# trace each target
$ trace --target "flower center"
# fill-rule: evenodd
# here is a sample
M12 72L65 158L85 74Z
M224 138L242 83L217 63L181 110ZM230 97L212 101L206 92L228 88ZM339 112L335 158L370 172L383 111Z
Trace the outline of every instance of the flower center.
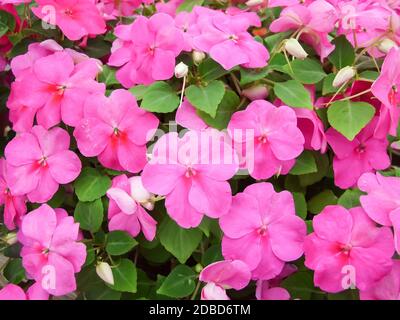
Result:
M258 234L261 236L266 236L267 232L267 227L266 225L262 225L258 230Z
M37 162L39 166L43 167L47 167L48 163L47 162L47 157L43 156L40 160L37 161L39 162Z
M196 176L197 172L192 167L188 167L186 172L185 175L188 179L189 178Z
M74 15L73 14L73 13L72 9L68 9L70 8L66 9L65 8L64 14L70 16Z
M366 149L365 145L361 144L356 148L356 152L361 154L365 152Z
M42 254L44 255L48 255L50 251L50 249L48 248L46 248L42 250Z
M239 38L235 35L233 34L229 36L228 39L233 41L236 42Z
M341 245L340 248L341 252L346 255L349 255L351 251L352 247L351 244L347 244L345 245Z
M388 97L389 101L392 105L396 105L396 99L397 101L396 96L398 91L396 85L393 85L389 93Z

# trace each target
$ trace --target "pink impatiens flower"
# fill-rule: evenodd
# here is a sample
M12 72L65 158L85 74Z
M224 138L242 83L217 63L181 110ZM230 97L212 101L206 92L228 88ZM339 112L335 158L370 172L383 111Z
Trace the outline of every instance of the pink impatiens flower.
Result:
M12 284L7 284L4 288L0 290L0 300L48 300L49 294L42 288L40 283L36 283L30 287L26 293L19 286Z
M393 266L391 271L385 276L381 279L375 283L369 288L365 290L360 290L360 300L400 300L400 260L393 260Z
M387 131L393 136L397 136L397 129L400 117L400 109L399 105L400 101L400 69L396 66L400 65L400 48L393 48L388 54L385 59L382 68L381 73L377 80L372 84L371 90L374 95L382 104L380 113L381 113L379 121L381 125L383 124Z
M229 260L225 261L219 261L211 264L204 268L200 273L199 280L208 284L202 289L201 298L203 300L230 300L226 293L226 289L231 289L240 290L247 286L251 279L251 272L245 263L239 260Z
M176 123L182 126L191 130L202 130L208 128L208 125L201 118L197 113L195 107L192 105L190 103L187 99L185 99L182 104L177 110L175 119Z
M372 172L385 169L390 166L390 159L387 153L388 142L386 138L378 138L374 136L374 132L378 118L374 118L352 141L347 140L344 136L331 127L327 132L326 136L329 144L333 150L335 155L333 160L333 164L335 184L340 188L345 189L354 186L361 175L366 172Z
M168 213L181 227L186 228L196 227L200 224L204 214L213 218L221 217L228 211L232 201L231 188L227 181L234 176L238 169L238 160L230 145L226 141L227 137L215 130L209 129L202 131L189 131L180 139L176 133L168 133L161 137L154 147L152 158L145 167L142 174L143 183L146 189L155 194L166 196L165 205Z
M303 253L303 242L306 235L306 226L303 220L295 214L295 209L292 195L287 191L276 193L271 183L257 183L247 187L244 191L233 197L232 205L228 213L220 218L220 226L224 233L222 244L222 251L225 259L239 259L246 263L252 272L252 279L265 280L273 279L282 272L286 261L292 261L300 258Z
M246 68L260 68L265 66L269 57L268 51L264 45L256 41L247 31L251 24L251 22L246 16L238 15L231 16L218 11L212 14L204 15L197 20L197 26L199 30L199 35L194 37L193 42L194 47L198 50L206 52L210 54L211 58L218 62L224 69L228 70L236 66L240 65Z
M233 139L238 152L245 160L242 164L248 168L250 175L256 179L267 179L277 173L287 174L295 163L295 158L302 153L305 140L301 132L297 126L297 120L295 112L290 108L286 106L276 107L267 101L257 100L249 104L246 110L234 113L228 126L229 133Z
M30 132L22 133L9 142L5 149L5 155L7 162L7 178L12 195L22 195L27 194L29 201L42 203L48 201L57 191L59 184L66 184L71 182L77 178L81 170L81 163L77 155L73 152L69 150L70 142L70 138L67 132L60 128L54 128L47 131L42 126L34 126Z
M174 19L168 15L163 13L159 13L147 18L140 15L131 25L120 25L115 28L115 34L118 38L113 45L112 52L108 64L112 66L122 67L117 72L116 76L124 87L129 88L136 84L150 84L158 80L164 80L169 79L174 76L175 62L175 58L180 54L183 49L185 44L182 32L175 25Z
M381 225L386 226L393 226L394 230L395 246L398 253L400 252L400 178L396 177L385 177L378 173L374 174L370 173L364 173L358 181L358 186L360 189L368 194L360 196L360 201L363 208L370 218Z
M79 231L79 224L74 222L73 217L68 216L67 212L62 209L53 209L47 205L43 205L24 217L21 228L18 234L18 239L23 245L21 252L22 262L28 276L29 277L42 284L43 288L50 294L57 296L65 295L76 290L75 273L79 272L86 259L86 248L84 244L77 242Z
M96 81L95 78L101 70L98 59L87 59L75 65L74 60L70 53L66 52L54 52L56 53L38 59L34 62L31 72L25 72L23 76L13 83L12 93L15 100L12 104L10 101L8 105L11 110L22 106L30 109L36 116L38 124L46 128L50 128L58 124L61 120L65 123L72 126L76 126L82 117L82 110L85 99L93 93L105 93L105 85ZM31 93L29 95L25 94L27 92Z
M75 128L74 135L77 141L79 149L84 156L89 157L97 156L101 164L106 167L111 169L124 171L124 170L135 173L141 171L146 163L146 143L152 138L159 124L159 120L152 114L138 107L136 100L130 92L125 90L120 89L113 91L109 98L102 95L94 95L86 101L84 108L84 115L79 125Z
M58 26L67 38L74 41L80 39L85 36L102 34L106 32L106 24L95 4L93 0L37 0L38 7L33 7L32 10L35 15L49 24Z
M8 181L6 160L0 158L0 205L4 205L4 223L9 230L13 230L20 225L21 220L27 211L26 204L26 196L13 196L10 190Z
M107 195L110 199L108 211L109 225L109 231L120 230L126 231L134 237L136 237L142 229L145 238L149 241L151 241L155 238L157 222L148 214L144 208L152 210L154 206L152 199L153 195L144 188L140 176L136 176L129 178L125 175L120 175L113 179L112 187L107 191Z
M321 213L314 217L313 222L314 232L307 236L304 243L305 265L314 271L314 284L327 292L338 292L348 289L351 284L362 290L365 290L391 271L392 263L392 257L394 253L393 236L391 230L387 227L378 228L373 221L369 218L361 207L353 208L348 210L340 206L326 206ZM346 275L350 277L351 283L345 279Z

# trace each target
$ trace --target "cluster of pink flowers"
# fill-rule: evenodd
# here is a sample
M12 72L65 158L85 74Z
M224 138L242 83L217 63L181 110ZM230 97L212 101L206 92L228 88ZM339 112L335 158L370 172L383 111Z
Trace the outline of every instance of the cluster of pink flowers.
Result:
M156 240L158 220L150 214L157 201L165 200L166 214L182 229L196 228L209 218L216 219L221 230L221 252L224 260L211 263L199 272L198 280L205 283L200 296L206 300L230 300L228 289L241 290L254 280L256 284L255 298L289 300L291 295L281 282L297 272L298 261L314 273L314 286L328 293L338 293L350 288L358 288L361 299L400 299L400 262L394 255L400 253L400 177L387 176L393 161L388 151L392 137L398 137L400 113L400 4L395 1L289 0L259 1L254 5L247 1L231 1L244 4L241 8L214 9L196 6L189 12L176 10L184 1L120 0L38 0L31 9L35 16L52 25L56 25L70 41L80 41L67 49L52 39L30 44L25 53L6 61L6 54L13 47L7 34L0 38L0 73L9 67L13 75L7 105L12 129L16 134L4 147L4 157L0 159L0 204L4 206L3 224L10 230L17 230L17 240L22 246L20 254L27 278L33 282L27 291L11 283L0 291L0 299L33 300L65 295L77 290L76 275L83 267L87 254L79 224L62 208L54 209L48 204L63 184L72 195L75 181L85 166L95 167L114 177L102 194L108 205L107 230L125 232L134 238L142 234L147 241ZM268 29L274 33L288 32L296 47L285 48L286 38L279 47L291 70L291 62L306 58L312 50L323 64L335 49L332 34L346 38L353 48L371 56L379 73L372 81L355 72L359 57L351 68L353 75L341 81L337 92L316 98L317 85L304 85L311 102L310 109L293 107L276 93L272 102L267 101L268 90L257 82L258 90L244 89L234 73L224 87L235 88L241 99L229 115L225 131L214 129L185 93L186 80L196 87L202 81L197 72L184 74L182 100L173 116L179 125L188 129L182 134L168 131L151 144L163 118L138 103L143 97L135 96L128 90L146 87L156 82L173 79L178 62L196 54L203 58L207 55L227 72L238 69L246 75L247 69L264 70L270 59L269 50L250 33L263 27L256 11L266 7L284 7ZM352 188L362 191L359 204L349 209L339 204L326 206L312 220L309 226L299 214L293 193L282 189L301 190L307 186L300 183L291 188L287 180L281 183L280 176L289 174L303 153L330 158L333 171L330 177L337 193ZM373 106L373 116L350 141L338 128L328 127L321 114L328 113L332 104L339 101L362 102ZM88 39L107 33L110 21L116 24L111 52L99 60L82 53ZM32 3L25 0L0 0L0 9L16 16L16 28L24 27L13 5ZM99 78L105 68L114 71L121 86L109 88ZM150 16L141 15L140 8L147 5L157 11ZM249 175L245 181L235 180L240 170ZM134 20L129 24L122 23L122 17ZM170 87L174 90L179 79L173 80ZM374 60L382 58L382 67ZM195 69L201 62L193 60ZM308 45L305 52L300 43ZM200 98L207 100L207 92Z

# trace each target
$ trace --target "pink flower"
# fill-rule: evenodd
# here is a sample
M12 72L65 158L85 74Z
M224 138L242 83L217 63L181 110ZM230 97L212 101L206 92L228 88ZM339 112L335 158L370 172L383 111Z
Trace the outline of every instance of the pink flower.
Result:
M400 66L400 49L394 47L388 54L385 59L382 68L381 73L377 80L372 84L371 90L374 95L382 104L380 114L381 112L379 123L385 127L385 132L389 132L393 136L397 136L397 128L400 117L400 110L399 106L400 100L400 71L398 67L393 66Z
M39 283L36 283L30 287L26 294L19 286L12 284L7 284L4 288L0 290L0 300L48 300L49 294L43 289Z
M267 179L277 173L287 174L295 163L295 158L303 152L304 138L297 125L296 113L290 108L286 106L276 107L267 101L257 100L249 104L246 110L234 113L228 126L228 130L236 145L238 152L245 160L244 166L248 168L251 176L256 179Z
M127 89L136 84L143 84L147 85L159 80L164 80L172 78L174 74L175 64L175 59L181 52L185 45L182 33L175 25L174 19L170 16L162 13L158 13L148 18L140 15L131 25L120 25L115 28L115 35L119 38L113 43L112 53L109 60L109 65L114 66L121 67L117 72L117 78Z
M339 292L347 289L352 284L361 290L365 290L390 272L392 265L391 257L394 255L393 237L390 229L386 227L378 228L369 218L361 207L353 208L348 210L340 206L326 206L321 213L314 217L313 222L314 232L307 236L304 243L305 259L305 265L314 271L314 284L326 292ZM345 278L347 274L352 283L348 283Z
M149 241L151 241L155 238L157 222L148 214L144 208L152 210L154 206L151 199L153 195L144 188L140 176L136 176L129 178L125 175L120 175L113 179L112 187L107 191L107 195L110 199L108 211L109 225L109 231L119 230L126 231L134 237L136 237L142 229L145 238Z
M89 157L97 156L101 164L106 167L116 170L125 170L135 173L141 171L146 163L146 144L153 136L158 126L159 121L154 115L139 108L133 95L128 91L119 89L114 91L108 98L100 94L94 95L86 101L84 108L84 115L82 120L79 125L75 128L74 135L77 141L79 149L84 156Z
M204 268L200 273L199 280L208 284L202 289L201 298L203 300L230 300L226 293L226 289L230 289L241 290L247 286L251 279L251 273L246 264L239 260L231 260L227 261L219 261L211 264Z
M400 260L393 260L393 266L391 271L385 276L377 282L373 284L370 288L360 291L360 300L400 300Z
M303 108L294 108L297 118L297 125L300 130L304 136L305 140L304 148L308 150L320 150L321 153L325 153L327 149L327 138L326 140L324 125L315 110L311 110Z
M220 226L224 233L222 244L222 251L225 259L239 259L246 263L252 272L252 279L265 280L272 279L281 273L286 262L300 258L303 253L303 243L306 232L306 226L303 220L296 215L293 198L289 192L285 191L276 194L271 183L257 183L247 187L244 191L233 197L232 205L228 213L220 218Z
M394 226L395 245L397 252L400 252L400 202L399 198L400 192L400 178L394 177L385 177L378 173L374 174L370 173L364 173L358 181L358 186L360 189L368 194L360 197L360 201L363 208L370 218L381 225L386 226Z
M24 217L21 228L18 234L18 238L23 246L21 251L22 263L29 277L42 284L43 288L50 294L57 296L65 295L76 290L76 283L74 274L80 271L83 264L86 258L86 248L84 244L77 242L79 230L79 224L74 222L73 217L68 216L66 211L62 209L58 209L54 210L46 204L44 204Z
M347 140L344 136L331 127L326 134L328 142L335 154L333 164L335 183L338 187L345 189L354 186L361 175L366 172L372 172L385 169L390 166L390 159L386 151L388 144L386 138L381 139L373 136L377 121L376 117L351 141Z
M213 218L218 218L228 212L232 199L231 188L227 180L233 177L238 169L237 159L230 145L224 141L228 138L216 130L209 129L202 131L189 131L180 139L176 133L169 133L161 137L154 147L152 158L145 167L142 174L143 183L146 189L155 194L166 196L165 205L170 216L183 228L197 227L200 223L204 214Z
M4 204L4 222L6 226L9 230L14 230L20 224L22 217L26 214L27 210L25 202L26 202L26 196L13 196L9 188L7 169L6 161L1 158L0 161L0 205Z
M96 0L97 4L96 4L99 9L107 19L114 19L117 17L127 17L133 15L135 9L137 9L144 1L142 0Z
M32 10L35 15L47 23L58 26L67 38L74 41L80 39L85 36L102 34L106 32L106 25L98 9L92 0L37 0L38 7L33 7Z
M202 130L208 128L208 126L201 118L197 113L195 107L194 108L187 99L184 99L184 100L182 104L178 109L176 112L176 123L182 126L191 130Z
M7 144L5 151L5 155L7 162L7 178L12 195L22 195L27 194L29 201L42 203L48 201L57 191L59 184L66 184L71 182L77 178L81 170L81 163L77 155L68 149L70 144L70 138L67 132L60 128L54 128L47 131L42 126L34 126L30 132L20 134Z
M221 12L215 12L214 14L210 14L197 20L197 26L199 30L199 35L193 38L194 47L198 50L206 52L210 54L211 58L218 62L224 69L228 70L236 66L240 65L246 68L260 68L265 66L269 58L269 54L266 48L260 43L256 41L247 31L251 23L247 16L239 15L230 16Z
M75 65L72 56L67 52L57 52L55 53L38 59L33 63L32 72L25 73L23 77L13 83L12 92L12 102L7 103L10 109L21 107L29 108L34 115L36 113L37 123L46 128L50 128L59 123L62 119L64 123L72 126L76 126L82 117L82 110L85 99L93 93L105 93L105 85L95 81L95 78L101 69L97 59L87 59ZM31 92L27 96L25 92ZM32 122L32 115L29 122ZM22 109L17 112L23 112Z
M290 30L298 30L302 29L300 39L313 47L316 52L320 55L321 61L333 51L335 47L329 42L328 35L334 28L337 17L335 8L329 3L323 0L315 0L317 1L312 1L307 5L295 5L287 7L281 11L280 17L271 23L270 28L271 32L282 32Z

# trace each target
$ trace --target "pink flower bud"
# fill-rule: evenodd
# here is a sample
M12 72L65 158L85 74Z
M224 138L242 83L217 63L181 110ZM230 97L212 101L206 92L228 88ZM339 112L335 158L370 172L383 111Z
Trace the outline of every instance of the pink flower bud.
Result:
M243 90L242 93L243 95L252 101L256 100L265 99L268 95L268 88L264 86L260 85L252 87Z

